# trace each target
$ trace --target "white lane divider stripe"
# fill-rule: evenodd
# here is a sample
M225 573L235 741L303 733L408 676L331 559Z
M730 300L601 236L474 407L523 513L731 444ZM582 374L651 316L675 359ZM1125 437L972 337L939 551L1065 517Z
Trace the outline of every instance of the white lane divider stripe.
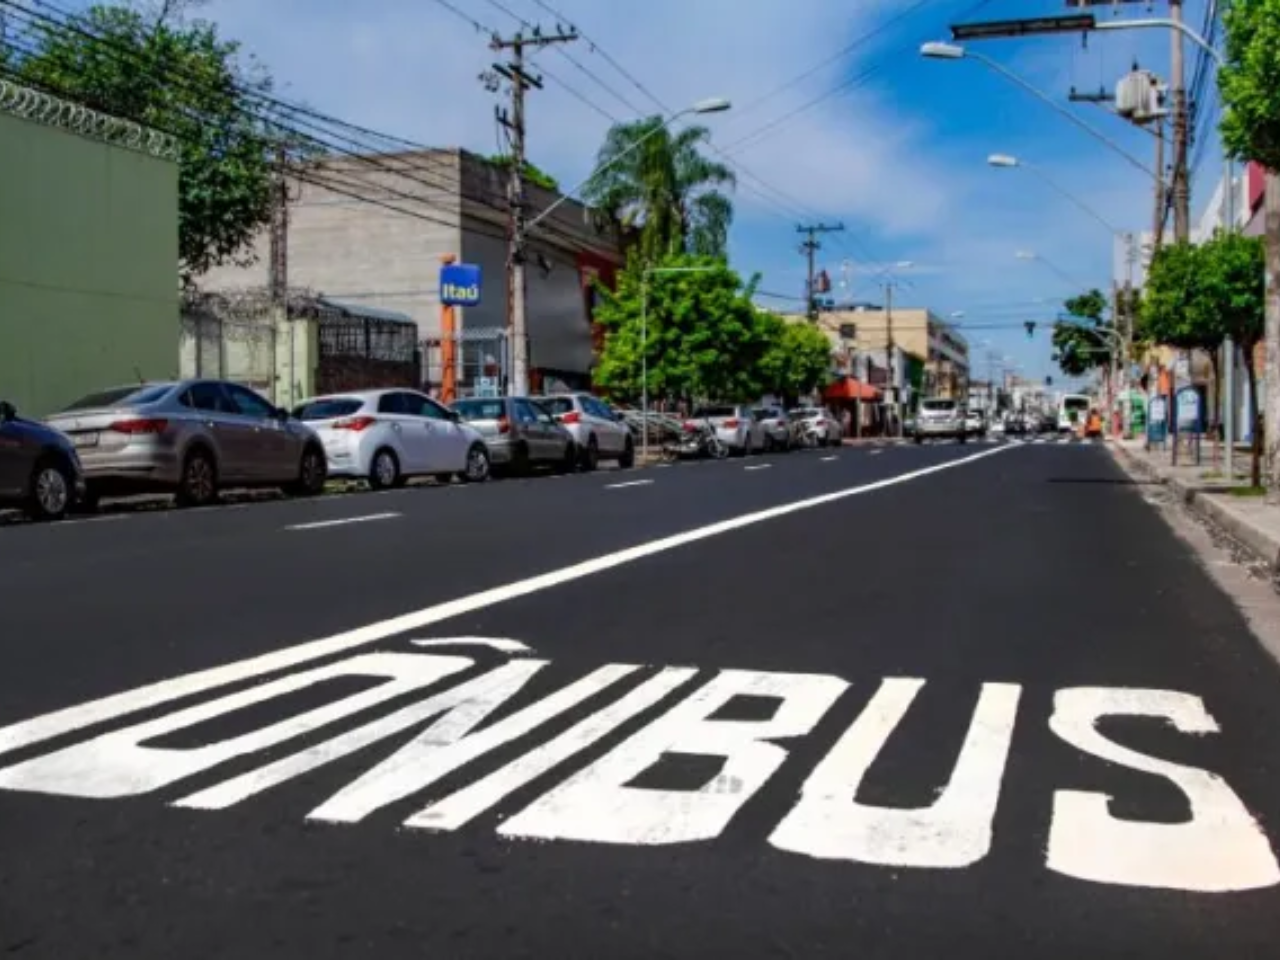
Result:
M751 465L744 467L744 470L749 471L754 471L768 469L772 467L772 464L766 463L765 464Z
M645 486L655 483L652 479L639 480L629 481L605 485L605 489L620 489L632 487Z
M820 462L832 462L838 460L838 456L833 455L831 456L827 456L820 458Z
M655 539L517 581L499 585L387 619L226 664L153 683L0 728L0 755L108 720L209 690L366 646L409 631L413 631L569 583L687 545L786 516L910 482L1007 453L1017 447L1003 446L867 483L762 509Z
M289 531L300 531L320 529L353 524L386 520L401 517L400 513L389 512L377 514L292 525L284 528Z

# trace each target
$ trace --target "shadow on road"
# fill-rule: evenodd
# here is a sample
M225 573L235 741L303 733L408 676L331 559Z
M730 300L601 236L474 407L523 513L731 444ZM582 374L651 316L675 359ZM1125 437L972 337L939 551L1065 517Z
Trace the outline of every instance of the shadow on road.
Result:
M1079 477L1050 477L1046 482L1053 484L1111 485L1122 486L1161 486L1163 482L1155 480L1139 480L1128 478Z

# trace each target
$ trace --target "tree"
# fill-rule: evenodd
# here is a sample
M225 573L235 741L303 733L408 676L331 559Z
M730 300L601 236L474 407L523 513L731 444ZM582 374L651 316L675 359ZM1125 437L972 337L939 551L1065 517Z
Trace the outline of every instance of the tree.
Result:
M257 96L271 93L272 80L254 61L242 62L238 43L221 39L213 23L181 20L179 7L165 3L153 18L133 8L95 4L73 19L74 28L46 30L32 51L17 58L17 74L34 85L103 112L154 127L174 135L179 140L179 265L184 281L190 281L215 266L229 262L243 264L252 260L252 242L272 216L274 153L283 143L254 110Z
M645 261L633 255L625 269L619 273L615 291L603 290L596 317L606 332L605 344L593 375L594 383L616 396L633 400L641 395L642 347L647 358L647 383L649 396L691 402L698 400L745 401L759 397L761 390L761 363L770 345L752 300L756 281L745 282L721 259L688 255L669 256L653 268L699 272L666 273L647 271Z
M525 180L537 186L550 191L559 192L560 188L558 180L526 159L524 166L523 175ZM513 159L510 155L497 154L485 158L487 162L505 171L509 171L512 165Z
M1246 358L1251 358L1265 330L1265 249L1261 240L1232 233L1220 233L1200 247L1196 288L1198 309L1214 318L1216 328L1233 339ZM1254 365L1250 362L1245 364L1251 408L1254 412L1251 470L1251 481L1254 486L1261 486L1262 439L1263 423L1257 404L1257 379Z
M1107 311L1107 299L1100 290L1094 289L1067 300L1064 305L1067 313L1083 322L1059 322L1054 325L1051 341L1055 352L1053 358L1066 375L1076 377L1081 376L1096 368L1109 366L1113 350L1113 339L1109 333L1115 327L1103 317Z
M832 369L832 343L820 329L808 322L788 322L774 314L759 310L758 319L767 347L760 361L759 374L761 393L772 393L792 402L810 391L827 383Z
M723 258L727 252L728 232L733 216L733 204L718 188L734 186L735 178L729 167L705 157L699 149L709 138L708 129L691 125L673 136L660 116L612 126L596 158L598 173L584 189L584 198L621 228L639 228L641 254L650 263L672 255L684 253Z
M1207 350L1214 367L1215 383L1221 382L1217 352L1226 334L1222 320L1221 305L1209 297L1203 281L1211 253L1206 245L1179 242L1161 247L1154 256L1148 274L1141 313L1142 333L1153 342L1183 350Z
M1267 427L1266 447L1271 489L1280 488L1280 0L1231 0L1225 8L1225 64L1219 72L1219 87L1224 108L1221 130L1224 142L1236 158L1260 163L1266 170L1265 211L1266 254L1264 263L1270 286L1265 312Z

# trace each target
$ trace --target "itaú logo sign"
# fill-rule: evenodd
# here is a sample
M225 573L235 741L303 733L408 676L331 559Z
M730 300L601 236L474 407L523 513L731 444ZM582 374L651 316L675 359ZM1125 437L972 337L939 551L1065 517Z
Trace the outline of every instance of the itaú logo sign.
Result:
M1000 681L977 683L954 718L963 739L949 769L936 769L938 788L927 805L888 807L858 797L869 772L886 751L912 750L899 727L930 688L925 678L864 678L856 685L829 674L611 663L563 676L520 641L505 638L457 637L403 642L244 686L261 675L253 660L179 677L0 729L0 789L106 800L158 794L178 809L222 812L328 765L365 756L364 770L330 796L318 796L307 820L351 824L450 779L452 793L434 796L403 823L422 832L457 831L502 805L525 787L555 781L494 828L505 837L642 847L714 843L750 800L775 781L788 758L838 703L853 699L862 705L823 755L793 783L773 784L793 800L764 840L776 849L809 858L896 868L964 869L985 859L1001 835L1000 803L1005 791L1044 791L1043 797L1014 797L1015 806L1042 806L1049 820L1043 866L1057 874L1102 884L1214 892L1270 887L1280 882L1280 870L1265 833L1232 787L1212 772L1141 753L1101 732L1131 717L1162 722L1183 735L1202 737L1220 730L1199 696L1171 690L1082 686L1054 691L1046 717L1024 706L1020 684ZM1092 787L1090 770L1109 765L1152 779L1185 798L1188 813L1176 823L1113 813L1113 797ZM680 755L713 762L696 784L644 783L663 761ZM1021 742L1036 742L1036 776L1007 778L1016 728ZM37 744L87 732L83 739L42 753ZM326 701L316 695L326 683L341 689ZM176 701L184 705L157 716L155 707ZM502 748L525 743L517 756Z

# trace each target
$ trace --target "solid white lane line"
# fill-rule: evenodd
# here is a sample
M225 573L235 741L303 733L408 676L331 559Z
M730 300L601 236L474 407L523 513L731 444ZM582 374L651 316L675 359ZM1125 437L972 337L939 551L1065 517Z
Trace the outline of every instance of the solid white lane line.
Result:
M227 664L154 683L0 728L0 755L101 722L218 687L286 669L374 643L597 574L697 542L810 509L906 483L1007 453L1015 447L995 447L964 457L860 485L767 508L667 536L371 624Z
M284 528L289 531L299 531L319 529L359 523L378 521L400 517L401 513L390 512L384 513L345 518L301 524L292 525Z
M750 471L754 471L768 469L772 467L772 464L767 463L763 464L745 466L743 470Z
M651 485L655 482L651 479L629 481L605 485L605 489L620 489L632 487Z

